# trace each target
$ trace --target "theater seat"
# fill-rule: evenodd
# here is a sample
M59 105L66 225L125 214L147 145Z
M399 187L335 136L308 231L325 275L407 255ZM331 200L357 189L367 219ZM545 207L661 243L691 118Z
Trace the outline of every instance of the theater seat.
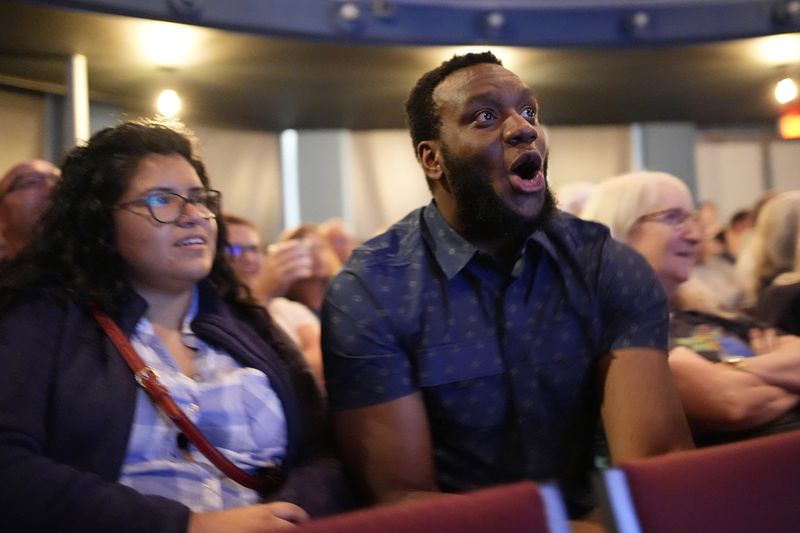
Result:
M567 533L569 529L565 511L558 490L549 484L537 485L531 482L520 482L463 494L449 495L406 503L376 507L313 521L296 528L297 533L464 533L470 532L507 533Z
M685 532L722 533L787 532L800 531L800 430L787 433L623 463L603 472L603 484L610 513L609 530L623 533L680 533Z

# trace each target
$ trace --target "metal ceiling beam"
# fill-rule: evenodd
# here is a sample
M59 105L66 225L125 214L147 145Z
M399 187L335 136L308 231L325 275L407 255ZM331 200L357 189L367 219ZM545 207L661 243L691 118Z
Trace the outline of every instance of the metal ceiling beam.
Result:
M472 2L363 0L29 0L34 3L243 31L260 34L352 43L441 45L450 44L484 44L518 46L575 46L665 44L711 41L800 31L800 0L721 0L601 1L590 3L565 2L561 5L551 2Z

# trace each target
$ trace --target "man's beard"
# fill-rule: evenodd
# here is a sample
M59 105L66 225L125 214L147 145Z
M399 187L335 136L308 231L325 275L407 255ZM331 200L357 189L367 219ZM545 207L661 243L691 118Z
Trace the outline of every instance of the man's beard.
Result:
M453 156L443 147L443 157L448 169L447 181L456 200L457 218L460 226L459 230L468 239L482 240L505 239L512 240L523 240L546 224L555 213L556 203L550 189L546 186L543 204L538 214L533 217L526 217L512 210L496 193L485 174L466 161ZM545 158L542 170L546 181L547 175L547 158Z

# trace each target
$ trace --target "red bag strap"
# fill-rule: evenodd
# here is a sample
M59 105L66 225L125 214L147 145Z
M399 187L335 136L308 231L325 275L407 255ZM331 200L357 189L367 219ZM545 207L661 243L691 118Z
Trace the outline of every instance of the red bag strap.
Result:
M170 418L191 443L213 464L227 476L242 486L262 492L278 488L283 482L285 477L282 469L278 467L260 468L258 477L249 474L237 466L221 453L205 436L174 401L169 392L160 382L156 371L144 363L113 319L95 305L89 305L90 312L130 367L137 383L166 416Z

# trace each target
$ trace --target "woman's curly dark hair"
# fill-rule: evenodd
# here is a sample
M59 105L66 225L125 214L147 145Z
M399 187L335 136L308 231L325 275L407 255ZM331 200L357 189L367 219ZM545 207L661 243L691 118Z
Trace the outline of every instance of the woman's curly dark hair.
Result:
M126 302L131 293L122 259L117 250L116 233L113 213L117 203L127 189L142 159L152 154L181 156L193 166L205 187L209 187L208 175L196 149L192 136L174 126L156 122L127 122L96 133L85 146L76 147L68 153L62 165L62 179L53 191L51 206L44 215L31 244L4 269L0 281L0 308L5 308L23 292L41 285L56 284L66 289L77 301L92 301L108 312L116 311ZM250 294L245 285L236 277L224 256L224 244L227 238L224 222L218 213L218 233L216 251L209 279L223 298L241 310L243 306L249 307Z

